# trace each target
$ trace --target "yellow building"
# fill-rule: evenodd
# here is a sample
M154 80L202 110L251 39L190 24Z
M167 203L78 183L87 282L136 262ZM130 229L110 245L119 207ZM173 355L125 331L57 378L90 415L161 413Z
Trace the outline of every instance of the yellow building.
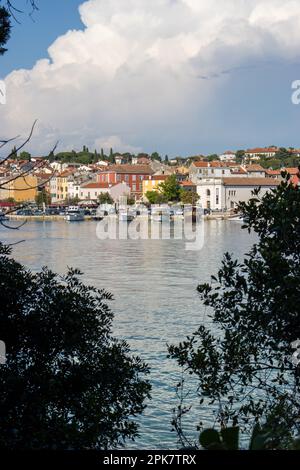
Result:
M34 201L38 193L38 180L36 176L32 175L24 175L12 180L7 182L3 181L1 182L0 197L1 200L11 198L18 202Z
M50 182L50 189L51 199L52 203L61 202L62 202L68 199L68 179L71 174L72 176L72 171L65 171L53 177Z
M157 190L159 185L165 181L168 177L170 175L151 175L153 176L149 176L149 179L143 180L143 196L145 196L148 191L152 191Z

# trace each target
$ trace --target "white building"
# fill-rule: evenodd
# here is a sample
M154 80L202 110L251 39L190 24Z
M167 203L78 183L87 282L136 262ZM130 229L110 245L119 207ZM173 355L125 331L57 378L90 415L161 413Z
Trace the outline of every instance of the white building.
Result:
M189 172L189 176L191 181L196 184L203 178L217 178L228 177L232 175L232 171L237 170L241 167L235 163L231 162L221 162L217 161L209 162L200 161L198 162L193 162L190 167Z
M258 160L263 157L266 158L271 158L275 156L279 148L275 147L268 147L266 148L259 148L249 149L245 152L245 156L251 159L252 160Z
M236 156L234 152L232 151L227 151L225 152L219 156L221 162L235 162L236 158Z
M100 194L105 193L109 193L115 202L117 202L121 196L130 196L131 191L129 186L125 182L114 184L103 182L90 182L80 186L79 197L80 200L97 200Z
M255 177L253 178L260 177L264 178L267 176L266 171L261 165L257 164L251 164L253 165L249 165L243 166L243 169L248 173L246 174L250 177Z
M260 187L262 196L269 190L274 188L280 184L278 180L271 178L264 178L258 177L254 178L248 177L226 177L224 178L204 178L198 181L197 188L197 192L200 196L199 203L203 209L219 210L224 211L236 208L239 202L247 202L252 196L253 189Z

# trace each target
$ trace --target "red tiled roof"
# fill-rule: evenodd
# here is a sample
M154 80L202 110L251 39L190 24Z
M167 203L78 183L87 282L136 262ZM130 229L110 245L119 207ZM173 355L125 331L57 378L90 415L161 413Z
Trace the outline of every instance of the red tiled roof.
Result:
M213 161L209 162L200 161L196 162L193 162L194 166L198 168L225 168L236 167L237 165L236 163L232 162L227 162Z
M224 177L226 178L222 178L223 184L226 186L252 186L256 187L267 186L276 186L280 184L280 181L277 180L273 178L268 178L258 177L254 178L250 177L235 177L237 178L231 177Z
M252 154L261 153L268 153L277 152L278 150L278 148L276 147L270 147L268 148L259 148L249 149L245 152L248 153L254 153Z
M111 165L104 171L100 173L109 173L113 172L121 174L140 174L151 175L154 173L150 166L148 165L134 165L125 164L121 165Z
M250 165L246 166L247 172L265 172L265 170L261 165L257 164L252 164L254 165Z
M149 180L153 180L157 181L161 180L164 181L171 175L153 175L149 177Z
M193 182L189 181L184 181L179 184L182 186L196 186Z
M82 188L87 189L105 189L113 186L113 185L106 182L91 182L86 184L85 184L81 186Z
M291 175L297 175L299 173L299 169L298 168L294 168L290 167L292 168L285 168L280 171L285 171Z

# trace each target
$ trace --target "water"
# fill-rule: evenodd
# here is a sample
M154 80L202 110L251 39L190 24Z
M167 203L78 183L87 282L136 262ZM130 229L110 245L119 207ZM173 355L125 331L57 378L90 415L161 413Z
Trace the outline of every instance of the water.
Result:
M1 229L1 240L11 242L25 238L26 242L14 247L14 257L32 269L37 270L46 265L57 272L64 273L68 266L80 268L84 273L83 279L88 283L112 292L114 297L111 307L115 313L113 334L128 341L134 353L139 355L151 366L152 399L142 417L139 418L140 428L140 436L135 443L128 443L129 448L150 448L155 449L174 448L178 446L176 434L171 431L172 408L178 404L174 390L182 373L174 360L167 359L167 344L176 344L197 329L200 324L209 321L208 312L200 302L196 289L198 284L209 280L211 274L215 274L220 266L223 254L228 251L239 257L246 253L255 238L242 229L240 224L230 221L205 221L205 241L203 249L197 252L185 250L185 242L181 240L98 240L96 236L96 222L71 223L57 222L29 222L18 232ZM197 437L196 425L201 420L208 424L212 424L211 410L202 408L200 413L195 405L184 421L186 433L192 439ZM189 399L195 404L194 389L191 383L191 395Z

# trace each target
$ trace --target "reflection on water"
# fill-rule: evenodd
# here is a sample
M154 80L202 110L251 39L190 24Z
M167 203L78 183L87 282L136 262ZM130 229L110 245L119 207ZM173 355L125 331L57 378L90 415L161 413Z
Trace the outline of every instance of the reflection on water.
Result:
M127 447L152 448L175 448L177 443L175 434L171 432L172 409L176 404L175 387L181 374L175 362L167 358L167 343L177 343L193 332L202 323L209 320L207 312L199 300L196 290L198 283L206 281L218 270L224 252L229 251L239 257L248 250L254 239L252 235L241 229L241 225L231 221L206 221L205 226L205 239L204 248L200 251L185 251L185 240L99 240L96 236L96 222L88 222L68 224L63 221L56 222L29 222L18 233L1 228L1 240L10 242L25 239L25 243L14 247L14 257L35 271L46 265L60 273L66 272L67 266L80 268L84 273L84 280L97 287L106 289L114 294L113 309L115 313L114 328L114 335L128 340L134 353L138 353L151 367L152 399L140 420L140 437ZM194 410L185 419L187 432L191 436L196 436L195 427L200 420L209 422L211 415L206 409L201 409L201 416Z

